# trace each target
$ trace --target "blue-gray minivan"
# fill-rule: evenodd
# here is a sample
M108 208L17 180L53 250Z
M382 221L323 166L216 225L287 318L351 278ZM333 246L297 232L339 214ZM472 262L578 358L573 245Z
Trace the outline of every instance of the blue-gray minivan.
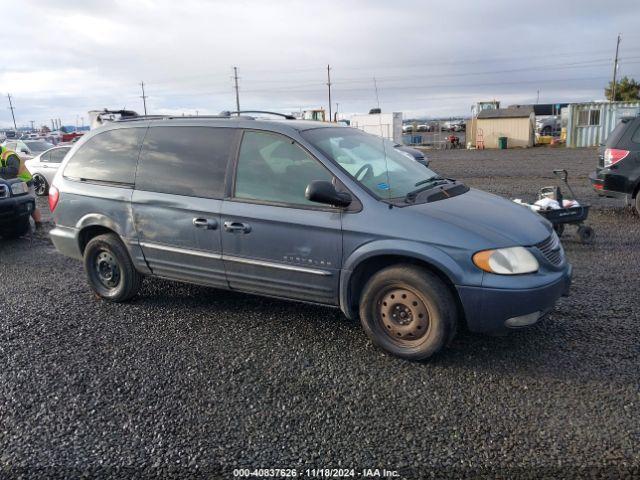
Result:
M191 117L136 117L107 124L85 135L68 153L51 186L49 201L56 225L50 236L61 253L83 260L89 284L96 294L108 301L123 302L136 295L145 275L239 291L339 307L348 318L358 318L373 343L392 354L410 359L425 359L448 345L462 324L472 331L498 334L538 322L570 288L571 268L550 223L527 208L441 176L390 147L386 141L352 128L310 121L256 119L242 116L221 118ZM225 295L212 289L211 295Z

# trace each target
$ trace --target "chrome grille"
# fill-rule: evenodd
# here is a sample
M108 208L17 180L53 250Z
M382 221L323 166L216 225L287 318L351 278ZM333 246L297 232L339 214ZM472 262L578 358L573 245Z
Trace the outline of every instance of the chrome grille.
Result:
M5 185L0 185L0 198L5 198L9 197L9 188Z
M555 232L545 240L535 245L541 252L546 259L552 264L557 266L561 264L563 260L564 256L562 247L560 241L558 237Z

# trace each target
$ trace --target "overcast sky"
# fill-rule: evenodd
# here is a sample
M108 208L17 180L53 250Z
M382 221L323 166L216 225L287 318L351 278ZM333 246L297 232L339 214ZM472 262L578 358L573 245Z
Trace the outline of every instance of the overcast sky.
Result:
M468 115L473 102L496 98L504 104L535 103L538 89L541 103L603 99L603 87L611 77L616 35L622 33L619 74L640 77L640 3L636 0L596 1L556 1L543 8L541 2L498 0L449 2L365 0L273 0L181 1L23 0L4 10L0 37L3 48L0 66L0 127L13 124L5 95L12 94L18 125L50 123L51 118L61 118L64 124L74 124L91 109L124 107L142 112L140 82L145 81L148 113L209 114L235 108L231 67L238 66L241 108L287 112L327 106L326 65L331 64L333 104L346 113L366 112L377 104L373 78L377 81L379 104L384 111L402 111L406 117L421 115L438 117Z

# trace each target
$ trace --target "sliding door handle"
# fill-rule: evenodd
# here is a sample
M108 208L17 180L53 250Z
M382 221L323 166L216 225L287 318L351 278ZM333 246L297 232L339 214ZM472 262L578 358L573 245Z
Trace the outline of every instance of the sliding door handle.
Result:
M242 233L246 234L251 231L251 227L249 224L245 223L229 221L224 221L224 227L225 231L233 233Z
M218 223L215 219L197 218L193 218L193 225L197 228L207 229L214 230L218 227Z

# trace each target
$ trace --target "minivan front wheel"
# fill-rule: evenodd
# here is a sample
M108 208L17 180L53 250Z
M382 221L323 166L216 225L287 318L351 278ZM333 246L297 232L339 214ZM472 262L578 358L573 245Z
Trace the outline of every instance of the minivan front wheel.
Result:
M95 237L88 242L84 252L84 265L90 287L99 297L112 302L123 302L133 297L138 291L141 285L142 276L135 268L125 247L116 234L104 234Z
M427 358L441 350L455 335L457 316L457 305L449 288L435 275L427 270L411 265L399 265L382 269L370 279L364 289L360 305L360 317L364 330L375 345L394 355L408 359L418 360Z

